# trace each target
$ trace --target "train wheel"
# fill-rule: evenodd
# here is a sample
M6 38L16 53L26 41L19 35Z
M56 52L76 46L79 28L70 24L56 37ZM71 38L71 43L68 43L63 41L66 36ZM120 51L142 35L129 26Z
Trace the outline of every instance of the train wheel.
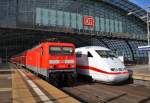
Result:
M67 86L73 86L75 82L75 76L74 78L73 74L68 74L67 77Z
M61 75L59 75L59 84L60 86L64 86L65 84L65 75L63 74Z
M55 74L51 74L49 77L49 82L53 85L57 87L59 86L59 80L57 75Z

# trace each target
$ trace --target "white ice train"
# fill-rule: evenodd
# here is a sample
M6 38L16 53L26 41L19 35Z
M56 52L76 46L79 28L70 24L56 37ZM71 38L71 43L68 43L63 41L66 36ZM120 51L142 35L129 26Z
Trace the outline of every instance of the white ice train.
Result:
M88 46L79 48L76 49L77 63L77 73L80 74L90 76L94 80L110 83L116 83L124 81L128 79L129 78L129 74L128 71L125 66L123 62L117 57L115 55L110 49L104 47L98 46Z

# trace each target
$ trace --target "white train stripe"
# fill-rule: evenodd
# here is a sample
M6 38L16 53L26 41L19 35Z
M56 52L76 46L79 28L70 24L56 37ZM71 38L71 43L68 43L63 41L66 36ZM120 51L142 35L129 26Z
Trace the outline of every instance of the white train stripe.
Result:
M32 88L34 91L39 97L42 101L44 103L52 103L54 102L49 99L51 98L49 98L39 89L37 85L24 74L21 70L17 69L25 79Z

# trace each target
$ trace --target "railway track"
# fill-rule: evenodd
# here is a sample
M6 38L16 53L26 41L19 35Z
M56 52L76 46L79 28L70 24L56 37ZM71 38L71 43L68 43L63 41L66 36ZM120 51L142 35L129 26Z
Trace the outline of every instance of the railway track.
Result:
M89 82L82 83L84 82L80 83L82 82L76 84L72 87L62 87L61 89L74 97L85 103L150 103L150 88L143 86L132 84L113 85L109 85L98 83L87 83Z

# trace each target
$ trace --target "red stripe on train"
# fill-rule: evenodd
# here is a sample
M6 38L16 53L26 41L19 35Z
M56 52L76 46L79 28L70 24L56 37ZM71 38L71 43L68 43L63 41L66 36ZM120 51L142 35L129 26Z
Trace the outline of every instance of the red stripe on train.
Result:
M87 69L91 70L102 73L107 74L128 74L128 72L110 72L104 71L100 69L88 66L78 66L76 67L81 69L85 69L89 70Z

